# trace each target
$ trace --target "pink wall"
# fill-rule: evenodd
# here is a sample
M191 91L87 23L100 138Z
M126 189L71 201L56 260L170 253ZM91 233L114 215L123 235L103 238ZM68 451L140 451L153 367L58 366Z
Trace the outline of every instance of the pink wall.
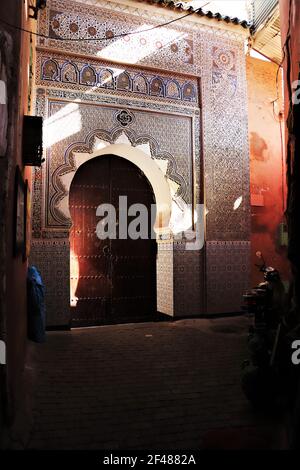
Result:
M279 224L285 220L284 215L286 195L285 178L285 157L282 153L284 146L281 139L284 135L284 124L278 115L282 107L282 98L273 105L272 101L277 98L276 76L278 68L276 64L248 56L247 67L249 110L250 167L252 232L251 236L252 252L252 284L254 285L261 280L261 274L254 265L259 261L255 255L256 251L262 251L268 264L273 266L280 270L284 281L289 280L289 266L286 258L287 250L285 246L281 246L279 240ZM278 82L278 90L281 96L281 81Z

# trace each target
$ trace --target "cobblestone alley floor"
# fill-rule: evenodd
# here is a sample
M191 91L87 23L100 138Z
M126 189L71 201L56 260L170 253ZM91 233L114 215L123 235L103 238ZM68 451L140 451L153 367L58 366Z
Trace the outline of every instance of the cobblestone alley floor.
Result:
M49 332L46 344L38 346L37 383L35 395L34 425L28 449L180 449L260 447L265 448L278 447L277 424L270 418L254 413L240 389L241 365L246 356L247 319L242 317L208 320L201 319L108 326L59 332Z

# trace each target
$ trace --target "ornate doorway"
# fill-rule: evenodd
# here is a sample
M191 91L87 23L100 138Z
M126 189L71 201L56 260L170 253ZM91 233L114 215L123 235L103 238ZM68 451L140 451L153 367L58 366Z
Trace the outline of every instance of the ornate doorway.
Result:
M72 225L70 232L71 266L71 289L72 295L71 326L86 326L151 320L156 312L156 240L151 238L151 204L156 204L152 188L142 171L128 160L112 155L106 155L92 159L81 165L77 171L72 182L69 195L69 203ZM120 216L118 209L120 196L127 196L127 207L137 203L145 205L148 210L148 239L120 239L118 235L116 239L98 239L96 228L100 219L96 214L97 207L101 204L112 204L117 210L117 230ZM128 216L128 225L134 217Z

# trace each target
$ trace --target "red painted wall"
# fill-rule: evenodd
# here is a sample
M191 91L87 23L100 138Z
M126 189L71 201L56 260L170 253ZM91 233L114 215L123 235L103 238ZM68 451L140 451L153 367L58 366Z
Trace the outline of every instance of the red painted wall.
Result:
M289 265L286 258L287 250L285 246L281 246L279 240L279 224L285 221L284 215L286 195L285 174L285 157L284 153L285 145L281 143L284 136L284 124L278 115L282 109L281 74L279 74L278 88L276 82L278 68L276 64L248 56L247 63L249 122L250 157L251 215L252 233L251 237L252 251L252 284L254 285L261 281L262 277L255 266L259 261L254 254L258 251L262 252L268 264L273 266L280 270L284 281L289 280ZM277 88L280 98L275 104L271 103L277 99Z
M32 169L23 167L22 156L22 139L23 117L28 111L29 67L30 35L26 33L22 33L17 29L0 23L1 30L10 37L13 47L7 83L8 122L7 137L8 144L5 156L1 154L0 169L1 173L0 182L0 191L3 204L1 208L1 217L4 224L4 232L1 237L1 281L3 288L1 292L1 313L1 336L6 342L6 362L4 378L2 373L1 393L7 404L5 412L5 422L11 425L22 418L26 392L24 388L24 368L27 349L27 323L26 290L27 262L23 260L21 255L14 257L13 252L14 201L14 183L16 166L19 165L24 178L30 181ZM12 0L8 2L0 2L0 18L8 23L30 29L34 26L27 16L27 1Z

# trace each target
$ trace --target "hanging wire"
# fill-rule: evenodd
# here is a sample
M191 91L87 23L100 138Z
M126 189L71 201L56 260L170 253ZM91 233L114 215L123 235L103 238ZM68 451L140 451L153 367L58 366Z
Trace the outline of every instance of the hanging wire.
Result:
M105 37L97 38L55 38L55 40L62 41L75 41L79 42L86 41L104 41L113 40L127 36L131 35L140 34L164 27L181 20L186 18L202 10L203 7L207 6L210 2L205 3L202 7L188 12L188 13L177 18L175 18L164 23L154 26L138 31L131 31L124 33L117 34L110 38ZM50 36L28 30L5 21L5 20L0 19L0 22L8 27L39 37L46 39L54 39L50 37Z

